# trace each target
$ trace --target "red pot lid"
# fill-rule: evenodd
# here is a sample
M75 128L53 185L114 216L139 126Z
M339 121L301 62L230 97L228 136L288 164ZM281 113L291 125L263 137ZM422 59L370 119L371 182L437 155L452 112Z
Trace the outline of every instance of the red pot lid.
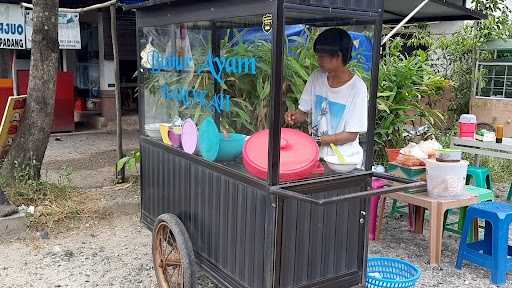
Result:
M282 128L281 133L280 166L280 180L285 181L298 180L310 176L318 166L319 156L319 147L312 137L296 129ZM250 174L262 179L266 179L268 170L268 154L269 130L263 130L254 134L246 141L243 151L243 159L244 165Z

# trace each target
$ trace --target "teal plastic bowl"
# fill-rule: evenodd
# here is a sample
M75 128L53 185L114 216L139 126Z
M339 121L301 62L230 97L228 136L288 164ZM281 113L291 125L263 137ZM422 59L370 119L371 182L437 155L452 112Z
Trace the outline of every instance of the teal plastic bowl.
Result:
M233 133L229 133L227 139L221 132L220 137L219 149L216 161L232 161L240 157L247 137L246 135Z

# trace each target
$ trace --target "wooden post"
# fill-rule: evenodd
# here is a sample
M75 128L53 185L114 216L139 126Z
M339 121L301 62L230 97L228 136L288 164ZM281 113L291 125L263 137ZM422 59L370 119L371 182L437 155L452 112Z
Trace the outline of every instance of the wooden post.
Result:
M120 87L119 62L117 32L116 9L116 4L112 4L110 7L111 29L112 45L114 58L115 84L116 113L117 135L117 144L118 160L124 157L122 141L122 119ZM121 183L125 181L125 169L124 168L120 171L118 173L116 168L116 180Z
M13 96L18 96L17 93L17 89L18 85L17 81L17 72L16 63L17 59L16 54L16 50L13 50L12 65L12 70L13 88Z

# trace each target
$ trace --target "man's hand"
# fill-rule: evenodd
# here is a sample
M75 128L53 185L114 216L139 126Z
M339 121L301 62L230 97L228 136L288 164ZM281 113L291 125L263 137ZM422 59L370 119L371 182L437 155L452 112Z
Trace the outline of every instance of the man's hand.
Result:
M285 113L285 120L286 124L293 126L294 125L299 124L305 121L307 117L307 115L305 112L298 110L296 111L294 111Z

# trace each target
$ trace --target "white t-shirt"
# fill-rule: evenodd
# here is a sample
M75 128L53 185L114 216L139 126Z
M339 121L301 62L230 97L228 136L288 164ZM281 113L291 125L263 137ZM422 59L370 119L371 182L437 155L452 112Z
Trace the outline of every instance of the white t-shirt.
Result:
M327 135L331 135L342 132L354 132L363 133L367 131L368 94L366 85L362 79L356 75L348 82L342 86L337 88L333 88L329 86L326 73L316 69L309 78L302 94L299 104L299 109L303 111L311 114L311 132L313 137L317 137ZM359 144L359 137L353 142L337 146L347 161L360 163L359 166L362 166L364 154L362 147ZM322 158L335 155L329 145L323 145L320 148L320 155Z

